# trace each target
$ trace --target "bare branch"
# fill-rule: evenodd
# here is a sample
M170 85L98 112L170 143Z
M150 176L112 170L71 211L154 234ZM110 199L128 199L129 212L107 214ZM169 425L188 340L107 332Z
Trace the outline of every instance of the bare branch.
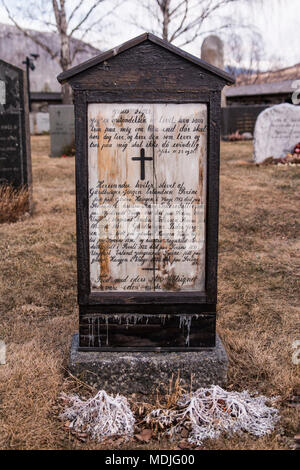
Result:
M182 5L182 3L185 3L185 10L183 15L182 18L180 25L178 27L171 36L170 41L171 42L175 39L177 34L181 31L186 20L188 14L189 6L188 0L186 0L179 5ZM176 12L176 9L175 10Z
M60 31L61 16L60 18L60 11L58 7L57 2L56 0L52 0L53 8L53 9L55 16L57 27Z
M76 7L73 10L70 15L68 19L68 24L70 24L70 23L78 10L79 10L82 5L83 5L84 1L85 0L80 0Z
M69 34L69 37L71 37L74 33L76 31L83 25L90 16L92 13L104 0L97 0L90 8L82 19L72 30Z
M139 0L138 4L147 11L151 18L155 20L155 25L152 30L156 32L159 28L159 33L163 38L173 42L180 38L184 38L183 45L191 43L199 37L204 23L210 18L214 17L215 14L223 8L231 4L246 1L244 0L180 0L176 1L170 0ZM143 29L143 26L134 19L133 24ZM221 28L226 29L230 26L228 24ZM247 0L254 2L255 0Z

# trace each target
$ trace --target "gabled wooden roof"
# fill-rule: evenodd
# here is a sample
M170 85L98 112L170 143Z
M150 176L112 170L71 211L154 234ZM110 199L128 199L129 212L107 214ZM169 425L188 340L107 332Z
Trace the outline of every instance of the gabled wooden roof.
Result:
M107 60L129 49L134 47L147 40L162 47L175 54L195 64L219 77L229 84L235 83L235 79L231 75L199 58L188 53L166 41L157 37L151 33L143 33L143 34L116 47L98 55L58 75L57 79L61 84L67 81L71 78L97 65L102 62Z

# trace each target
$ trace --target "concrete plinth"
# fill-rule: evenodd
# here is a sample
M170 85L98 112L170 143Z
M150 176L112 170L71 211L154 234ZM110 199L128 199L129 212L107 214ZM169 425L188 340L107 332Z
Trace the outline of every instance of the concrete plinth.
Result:
M193 390L214 384L224 386L226 382L228 361L226 352L220 339L217 335L216 347L195 352L78 352L79 334L73 336L69 366L71 372L85 382L109 393L117 393L126 394L137 393L152 394L160 383L167 384L172 375L177 376L178 371L183 382L189 386L193 374Z

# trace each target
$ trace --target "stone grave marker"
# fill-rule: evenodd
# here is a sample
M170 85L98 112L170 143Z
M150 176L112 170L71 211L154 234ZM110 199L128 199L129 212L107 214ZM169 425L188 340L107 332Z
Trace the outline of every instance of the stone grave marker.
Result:
M206 37L203 42L201 48L201 59L223 70L224 68L224 45L222 40L218 36L214 35L209 35L211 36Z
M102 54L58 76L60 83L69 82L73 88L75 107L76 151L79 332L73 342L70 366L74 373L84 373L87 380L115 391L120 388L148 393L156 383L171 377L172 372L179 370L187 384L194 373L194 384L224 383L226 372L226 354L215 332L216 319L219 155L221 91L225 84L233 83L233 77L151 34L146 33L114 49Z
M74 116L74 105L49 105L50 123L51 149L50 157L59 157L65 152L65 148L73 144L75 139Z
M29 125L27 96L25 86L26 83L24 71L0 59L0 184L10 184L16 188L27 187L31 187L32 178Z
M254 134L254 161L257 163L262 163L265 159L270 157L279 158L285 157L288 153L292 152L296 144L300 142L300 106L293 105L286 103L273 106L260 113L256 122Z
M33 135L41 135L45 133L49 133L50 131L49 113L47 112L31 112L30 115L30 133Z
M224 44L222 40L216 35L210 35L205 38L202 44L201 49L201 59L218 68L224 71ZM222 90L221 99L221 106L226 108L226 97L225 93L226 87Z

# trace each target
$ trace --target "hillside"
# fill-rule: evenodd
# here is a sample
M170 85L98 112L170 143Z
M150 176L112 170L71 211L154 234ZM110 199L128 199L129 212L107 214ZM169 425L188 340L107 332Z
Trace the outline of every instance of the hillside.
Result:
M30 73L31 87L31 91L37 92L46 91L58 92L61 88L55 77L62 71L59 65L55 60L51 59L50 55L39 46L34 43L31 39L26 37L14 26L0 23L0 58L17 66L24 68L23 62L26 56L32 53L41 55L36 62L36 69ZM72 65L76 65L81 62L86 60L99 53L99 50L84 42L73 39L71 43L71 52L76 47L80 46L80 49ZM39 40L44 42L54 50L56 50L59 57L59 37L57 34L30 30Z

